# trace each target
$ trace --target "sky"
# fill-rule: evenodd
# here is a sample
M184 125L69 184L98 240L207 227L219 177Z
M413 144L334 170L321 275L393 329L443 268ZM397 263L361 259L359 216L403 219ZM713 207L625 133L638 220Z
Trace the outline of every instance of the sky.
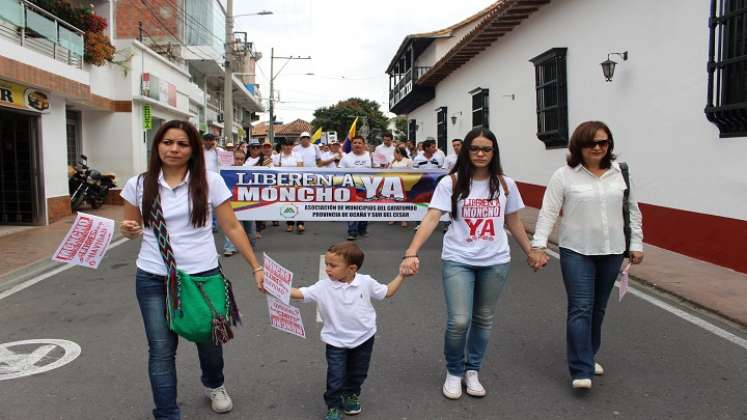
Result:
M311 56L312 60L293 60L278 74L286 60L276 59L274 66L275 73L276 109L277 120L287 122L300 118L309 121L313 119L313 110L355 96L373 100L381 104L382 111L388 111L389 80L384 71L406 35L443 29L468 17L486 7L496 0L302 0L234 0L234 15L269 10L274 15L237 17L234 31L248 32L248 38L264 56L258 63L257 78L263 97L269 97L270 56L272 47L276 56ZM268 121L268 112L261 115L261 121Z

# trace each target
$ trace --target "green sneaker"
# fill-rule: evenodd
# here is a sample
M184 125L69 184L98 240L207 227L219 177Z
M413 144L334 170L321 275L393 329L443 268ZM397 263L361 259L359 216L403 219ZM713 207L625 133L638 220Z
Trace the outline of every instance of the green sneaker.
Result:
M325 417L325 420L342 420L342 415L341 411L337 408L329 408L329 409Z
M348 415L354 415L358 414L362 411L360 402L358 394L350 394L352 395L343 396L344 413Z

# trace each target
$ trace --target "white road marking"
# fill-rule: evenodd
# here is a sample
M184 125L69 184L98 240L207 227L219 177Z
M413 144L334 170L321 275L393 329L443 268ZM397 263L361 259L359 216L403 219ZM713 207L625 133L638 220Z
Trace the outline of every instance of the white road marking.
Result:
M734 344L747 350L747 340L723 329L705 320L673 306L640 290L630 287L627 292L690 323L699 327ZM547 254L559 260L560 255L556 252L546 249ZM614 287L619 287L617 283Z
M75 360L81 353L81 349L78 344L68 340L46 339L33 339L0 344L0 381L14 379L33 375L49 371L63 366ZM27 347L32 345L40 345L27 354L20 351L14 351L10 348ZM55 359L48 355L59 347L62 351L62 355ZM52 362L39 366L36 364L46 359L50 359Z
M67 270L78 266L71 264L65 264L50 271L30 279L11 288L5 291L0 293L0 300L8 297L40 282ZM129 240L126 238L122 238L110 244L108 251Z

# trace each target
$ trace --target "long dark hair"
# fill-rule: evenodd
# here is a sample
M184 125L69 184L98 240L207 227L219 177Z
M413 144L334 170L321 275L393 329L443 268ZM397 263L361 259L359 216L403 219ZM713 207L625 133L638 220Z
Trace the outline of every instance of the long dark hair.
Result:
M492 141L493 155L488 167L490 175L489 180L489 199L493 199L498 194L500 185L500 181L499 177L503 175L498 144L496 136L488 129L481 127L475 127L464 138L463 146L458 156L455 167L450 172L450 174L456 174L456 184L452 188L453 190L451 200L451 218L454 220L458 219L457 208L458 201L465 199L470 195L470 188L475 169L470 158L470 148L474 139L478 137L484 137Z
M191 222L194 228L206 226L208 212L207 196L208 192L206 168L203 149L198 131L190 122L179 120L172 120L163 124L156 132L151 149L151 153L147 171L143 175L143 189L142 214L144 226L150 227L153 221L150 212L151 208L159 187L159 177L162 167L162 163L158 151L159 144L163 141L165 133L170 129L180 129L186 133L192 150L191 156L187 164L189 173L189 194L191 213Z
M575 167L583 163L583 159L582 150L584 146L593 145L594 137L597 131L601 129L607 134L609 141L609 145L607 149L607 153L600 163L600 168L605 169L609 169L616 156L612 153L614 149L614 143L612 133L606 124L600 121L587 121L578 125L572 134L569 145L569 154L567 157L567 164L571 167Z

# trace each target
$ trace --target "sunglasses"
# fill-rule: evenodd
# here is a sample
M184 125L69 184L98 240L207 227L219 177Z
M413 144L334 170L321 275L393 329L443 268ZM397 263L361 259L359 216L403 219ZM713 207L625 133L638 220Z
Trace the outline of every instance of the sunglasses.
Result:
M468 148L471 153L475 153L482 152L486 154L491 153L495 150L492 146L478 146L472 145Z
M604 140L594 140L588 143L583 144L582 147L591 149L597 146L597 144L601 148L605 148L609 147L610 143L610 140L606 139Z

